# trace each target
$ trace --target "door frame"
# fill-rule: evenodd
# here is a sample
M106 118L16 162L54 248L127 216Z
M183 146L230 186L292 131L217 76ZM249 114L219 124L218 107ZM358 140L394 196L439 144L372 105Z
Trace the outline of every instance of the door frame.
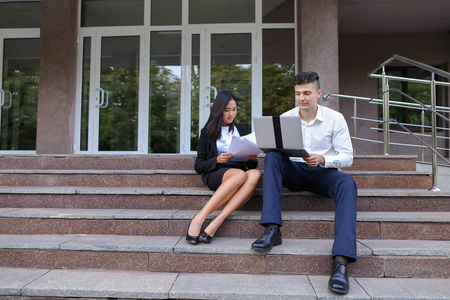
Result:
M157 28L149 30L141 26L124 27L81 28L78 36L77 83L75 121L75 134L74 153L87 154L148 154L149 132L149 102L150 70L149 62L150 54L150 37L151 31L162 31ZM96 89L100 85L101 43L103 37L112 37L135 36L140 36L139 88L138 131L138 147L136 151L98 151L99 109L95 106L99 103L96 99L98 93ZM208 86L210 81L211 55L211 34L237 34L246 33L251 34L252 44L252 116L260 116L262 112L262 101L257 101L253 99L262 99L262 46L260 41L262 29L252 24L245 26L238 24L216 25L207 24L184 26L190 28L184 29L180 28L182 36L182 47L181 66L182 72L180 120L180 154L193 154L197 152L191 150L190 132L191 84L191 74L192 34L200 34L200 110L199 123L201 129L209 116L209 104L214 100L209 98ZM80 151L82 83L84 38L91 37L91 42L89 102L89 112L88 149Z
M0 89L4 88L3 87L3 81L4 47L4 39L40 39L40 28L24 29L20 29L13 28L15 29L0 29ZM0 150L0 154L36 154L36 150ZM1 110L0 113L0 135L2 130L1 125Z
M149 65L147 55L150 50L149 42L150 32L145 33L142 26L130 26L128 27L112 27L90 28L81 28L78 36L77 71L77 85L76 100L75 123L75 134L74 153L87 154L144 154L148 153L148 119L149 105L148 101L149 89ZM101 52L102 38L107 37L125 37L128 36L138 36L140 40L139 61L139 75L138 124L137 147L136 151L99 151L99 130L100 112L98 94L97 88L100 88L101 64ZM81 136L81 124L82 88L84 39L88 37L91 38L91 44L89 90L89 109L88 130L87 134L88 146L87 150L80 150Z
M152 31L181 31L181 81L179 154L196 154L196 151L191 151L191 76L192 34L200 34L200 73L208 75L200 77L200 103L203 107L203 111L199 117L199 129L203 127L209 114L205 107L211 100L206 98L207 92L206 88L210 79L210 40L211 34L230 33L252 33L252 82L251 91L252 95L251 116L261 116L263 103L262 98L262 79L263 75L262 68L263 59L262 52L263 29L292 28L297 32L297 17L293 23L262 23L262 1L255 1L255 23L203 24L188 24L189 16L189 1L182 1L182 16L181 25L155 26L150 24L151 6L151 0L144 0L144 24L136 26L81 27L79 17L78 36L77 81L74 144L74 153L129 154L148 154L149 138L149 108L150 102L149 98L150 84L150 36ZM93 151L92 137L88 137L89 143L87 151L80 151L81 111L81 93L83 62L83 38L89 36L93 37L93 31L102 36L118 36L129 35L140 36L139 104L138 121L138 151L126 152ZM295 34L295 53L298 53L297 44L297 34ZM297 1L294 1L294 11L297 11ZM81 16L81 1L79 1L79 11ZM294 61L297 67L297 54ZM91 61L91 67L96 62Z
M210 105L215 99L210 99L211 63L211 36L215 34L251 34L251 52L251 62L252 66L251 85L252 100L251 103L251 116L262 116L262 100L256 101L256 99L262 99L262 44L260 40L262 36L262 28L254 26L256 24L227 24L225 25L209 24L203 25L191 25L190 28L183 32L183 41L185 45L183 48L184 59L186 63L184 72L181 74L186 76L183 81L185 87L182 90L182 103L185 107L182 109L181 122L182 133L181 143L184 154L195 154L197 151L190 151L191 147L191 130L190 126L191 122L191 69L192 63L191 59L192 55L192 36L197 34L200 35L200 66L199 70L200 74L199 91L199 130L205 125L210 113Z

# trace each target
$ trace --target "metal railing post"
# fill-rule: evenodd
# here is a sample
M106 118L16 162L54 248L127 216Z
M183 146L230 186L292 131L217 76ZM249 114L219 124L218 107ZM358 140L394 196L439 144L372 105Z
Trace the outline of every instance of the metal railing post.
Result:
M331 96L354 99L353 127L354 127L353 139L354 153L356 153L356 140L371 142L380 144L383 143L384 149L384 155L389 155L390 149L390 145L407 146L417 147L417 144L407 144L390 141L390 123L396 124L404 131L393 129L392 132L399 133L406 133L415 138L419 141L419 145L422 149L421 154L421 160L425 163L425 147L432 152L432 171L433 187L428 190L433 191L441 191L437 185L438 159L442 159L450 167L450 162L445 156L438 152L439 149L449 151L450 149L446 148L440 148L438 144L439 139L450 139L446 136L437 136L437 130L445 131L449 131L450 128L437 128L437 116L450 123L450 118L444 115L450 113L450 107L446 106L437 106L436 99L436 86L450 87L450 82L446 81L438 81L434 79L436 75L441 76L446 79L450 79L450 73L444 71L430 66L398 55L394 55L367 75L370 77L381 79L382 87L382 99L376 98L359 97L355 96L335 94L330 94L324 95L324 99L328 99ZM412 109L421 109L421 139L404 125L409 125L413 127L418 125L409 123L403 124L394 119L390 119L390 106ZM393 60L398 60L406 64L411 65L431 73L432 80L402 77L387 75L384 67ZM425 84L430 85L431 93L430 92L431 104L427 105L403 92L395 88L389 88L389 80ZM376 140L357 137L357 120L368 121L374 122L378 124L383 123L383 141L377 136ZM382 122L378 116L376 120L357 117L357 100L363 100L372 103L382 105ZM398 92L415 103L399 101L390 101L390 91ZM431 126L425 126L425 120L426 112L431 112ZM431 127L431 133L432 145L429 144L424 141L431 135L425 133L425 128ZM378 125L375 129L379 132L381 129Z
M387 92L389 89L389 85L387 80L385 71L385 67L383 65L382 74L382 81L383 103L383 139L384 151L384 155L389 155L389 142L390 136L389 127L389 92Z
M436 155L437 149L437 121L436 114L432 113L432 148L435 150L432 155L432 169L433 183L433 187L428 190L432 191L440 191L440 190L437 186L437 153ZM435 73L431 73L431 85L430 83L431 89L431 102L432 110L436 112L436 88Z
M423 108L421 111L421 125L422 143L425 139L425 111ZM425 160L425 149L423 148L421 148L421 162L424 162Z
M355 97L354 102L354 116L353 123L354 135L355 139L353 139L353 155L356 155L356 143L357 129L356 125L357 111L357 100Z

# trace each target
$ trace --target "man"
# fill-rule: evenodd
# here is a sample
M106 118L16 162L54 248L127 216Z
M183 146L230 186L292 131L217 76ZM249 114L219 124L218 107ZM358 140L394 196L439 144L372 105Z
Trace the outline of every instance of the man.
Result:
M313 72L300 72L294 77L295 95L298 106L281 115L290 116L297 115L301 117L304 148L310 153L310 157L288 157L276 150L266 153L263 180L263 206L260 224L266 228L264 234L252 244L252 249L258 251L270 251L273 246L282 245L282 240L280 228L282 224L280 204L282 184L291 190L300 191L306 190L335 199L335 230L332 254L334 262L328 286L331 291L342 294L347 294L349 290L347 264L356 261L356 208L357 188L353 178L337 169L351 166L353 159L353 150L347 124L342 114L338 112L317 104L322 93L320 86L318 73Z

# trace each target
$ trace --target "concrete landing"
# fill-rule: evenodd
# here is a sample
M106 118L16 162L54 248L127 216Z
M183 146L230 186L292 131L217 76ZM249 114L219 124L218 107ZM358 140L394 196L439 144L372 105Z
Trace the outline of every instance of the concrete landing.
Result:
M333 239L283 239L283 244L275 247L269 252L259 252L251 250L251 245L254 239L232 238L215 238L212 244L201 243L197 245L190 245L181 236L124 236L102 235L24 235L13 234L9 235L0 235L0 262L2 267L63 269L92 269L163 272L210 273L283 274L300 275L304 274L321 275L328 275L332 264L331 255ZM418 278L439 277L448 277L450 269L450 241L424 240L398 240L358 239L357 249L358 261L349 266L349 275L364 277L414 277Z
M403 278L356 278L350 277L350 293L344 296L335 294L327 290L328 276L298 275L232 274L223 274L211 273L207 274L146 272L132 271L78 270L58 270L14 268L0 268L0 297L37 297L41 298L60 297L95 298L150 299L270 299L398 299L404 300L415 299L450 299L450 279L446 278L423 279Z

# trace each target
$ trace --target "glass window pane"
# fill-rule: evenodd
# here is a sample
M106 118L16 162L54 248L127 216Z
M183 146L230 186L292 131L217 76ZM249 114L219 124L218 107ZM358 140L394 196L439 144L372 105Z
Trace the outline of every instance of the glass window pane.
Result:
M110 0L106 1L98 0L82 0L81 25L82 27L103 26L116 26L139 25L144 25L144 0Z
M80 146L80 151L88 151L88 142L89 108L90 80L91 60L91 38L89 37L84 38L83 53L82 93L81 115Z
M263 115L273 116L277 116L295 106L295 102L293 81L295 74L295 58L294 29L267 29L263 31Z
M0 19L0 28L40 28L40 12L41 2L7 2L5 3L0 3L0 10L1 14Z
M251 78L252 72L251 55L252 51L251 44L251 34L215 34L211 36L211 86L214 86L218 92L225 90L232 91L237 98L238 110L236 121L240 125L245 126L249 131L251 128ZM214 99L213 93L210 99Z
M149 130L150 134L149 141L149 153L179 153L180 129L181 61L181 31L159 31L157 32L151 32L150 51L150 105Z
M255 0L189 0L189 24L202 24L225 23L251 23L255 22Z
M429 84L413 83L407 83L406 93L410 96L419 101L427 105L431 105L431 90ZM407 113L407 117L406 121L411 124L421 124L421 110L417 109L406 109ZM418 69L408 69L408 78L416 78L420 79L431 80L431 75L429 72ZM431 112L425 109L424 121L425 125L431 125ZM408 99L404 100L408 102L415 103L411 100ZM411 73L417 73L415 74L409 74ZM422 74L417 74L419 72Z
M4 104L1 108L1 150L36 150L36 138L37 120L39 77L39 67L40 45L39 39L4 39L3 76L1 88L4 90Z
M192 36L192 41L191 76L191 151L196 151L197 149L199 134L199 96L200 88L199 90L200 76L200 35L196 34Z
M99 136L99 151L137 151L138 119L139 79L139 60L140 38L136 36L128 36L126 37L108 37L102 38L101 67L101 78L100 86L104 92L104 102L100 109Z
M263 19L263 23L294 23L294 0L263 0L262 5L263 13L262 11Z
M182 4L181 0L151 0L151 25L181 25L182 11Z

